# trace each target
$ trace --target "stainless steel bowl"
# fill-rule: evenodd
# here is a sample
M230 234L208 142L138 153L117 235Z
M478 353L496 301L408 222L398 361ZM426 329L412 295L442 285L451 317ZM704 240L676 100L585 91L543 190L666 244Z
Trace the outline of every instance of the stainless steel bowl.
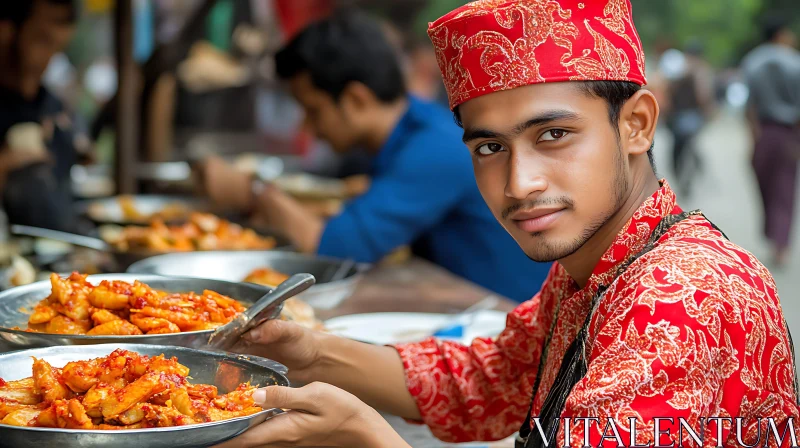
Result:
M317 283L308 290L297 297L318 309L332 309L352 294L361 278L363 273L369 266L365 264L354 264L338 281L330 281L346 261L340 259L280 251L255 251L247 252L209 251L207 252L178 253L155 256L135 263L127 269L130 273L193 277L240 282L253 270L266 267L290 275L301 273L310 273L317 279Z
M105 356L119 348L150 356L164 355L168 357L176 356L180 363L188 367L194 383L214 384L221 393L227 393L239 384L247 381L260 386L275 385L288 386L289 382L285 375L287 371L285 367L273 361L257 357L197 350L171 346L132 344L105 344L86 347L52 347L17 351L0 355L0 376L6 380L16 380L31 376L32 357L41 358L58 368L71 361L84 360ZM19 447L28 446L51 447L180 448L212 446L231 438L283 411L276 409L268 409L252 415L223 421L184 426L125 430L87 430L52 428L19 427L0 424L0 447Z
M171 345L201 349L207 347L208 338L214 331L209 330L153 335L112 336L71 335L29 332L22 330L12 330L11 327L27 328L29 314L37 303L50 294L51 286L50 281L42 281L0 292L0 352L18 349L61 345L120 344L132 343L143 344ZM101 274L87 277L91 283L96 284L103 280L121 280L129 282L139 280L156 289L171 292L201 292L208 289L233 298L247 305L254 303L269 291L267 287L245 283L235 283L218 280L170 277L136 274ZM278 317L282 307L278 307L271 317Z

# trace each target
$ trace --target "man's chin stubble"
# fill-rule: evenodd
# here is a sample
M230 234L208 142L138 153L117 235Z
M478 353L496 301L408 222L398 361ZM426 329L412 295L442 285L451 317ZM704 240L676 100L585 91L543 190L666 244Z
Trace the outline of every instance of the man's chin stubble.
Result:
M572 255L582 248L612 217L614 213L610 213L609 215L597 220L589 226L576 238L570 243L566 243L557 245L553 245L545 241L541 241L539 244L540 249L533 255L525 253L527 257L533 261L543 263L551 263L563 259ZM535 239L544 240L543 232L535 232L530 234L531 238Z
M584 242L578 240L570 244L563 244L555 246L545 242L539 244L536 253L532 254L525 253L528 257L528 258L536 262L545 263L551 263L564 258L578 251Z

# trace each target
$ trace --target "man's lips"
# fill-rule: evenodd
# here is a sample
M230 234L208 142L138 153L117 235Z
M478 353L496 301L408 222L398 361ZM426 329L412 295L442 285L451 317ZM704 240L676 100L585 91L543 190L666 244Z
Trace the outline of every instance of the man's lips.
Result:
M552 225L564 212L565 208L540 208L526 211L521 210L512 214L510 218L518 228L527 233L534 233L543 231Z

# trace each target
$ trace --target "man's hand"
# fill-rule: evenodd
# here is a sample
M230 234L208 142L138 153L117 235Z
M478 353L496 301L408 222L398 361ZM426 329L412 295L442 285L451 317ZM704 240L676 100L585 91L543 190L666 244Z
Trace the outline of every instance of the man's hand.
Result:
M245 211L250 209L252 200L251 193L251 179L249 175L237 169L219 157L210 157L203 162L201 169L201 173L203 186L206 193L215 204L231 207L239 211Z
M279 320L269 320L244 336L245 346L237 346L237 351L264 357L280 362L289 368L289 376L293 380L304 384L319 381L330 384L350 392L372 407L409 419L420 419L419 410L406 386L403 364L396 350L392 347L371 345L308 329L293 323Z
M249 430L243 434L219 446L221 448L244 447L351 447L355 446L372 448L408 446L383 418L374 410L351 394L333 386L323 383L313 383L302 388L294 389L286 387L274 386L257 390L253 396L256 403L264 408L281 408L287 411Z
M296 200L272 185L267 185L258 197L253 197L251 176L239 170L234 166L217 157L210 157L201 165L200 170L204 192L216 204L242 211L257 213L269 227L289 238L292 243L301 253L316 253L324 227L324 222L309 212Z
M320 360L319 349L321 343L320 338L325 335L290 322L279 320L269 320L248 333L244 337L246 344L244 350L249 353L277 361L288 367L292 379L304 383L315 381L312 369Z

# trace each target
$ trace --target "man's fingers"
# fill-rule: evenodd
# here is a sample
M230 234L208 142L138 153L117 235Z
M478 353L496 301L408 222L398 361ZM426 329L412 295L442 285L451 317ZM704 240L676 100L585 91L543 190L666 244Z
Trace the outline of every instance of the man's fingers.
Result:
M318 395L316 386L313 384L299 388L295 388L279 386L271 386L259 389L253 393L253 398L255 403L265 409L274 408L278 408L299 411L313 414L317 414L319 410L318 401L316 397Z
M300 446L307 434L308 428L303 431L303 426L297 419L302 419L304 414L319 414L322 397L325 393L326 385L319 383L313 383L302 388L294 388L279 386L271 386L254 391L253 398L256 404L266 409L273 408L288 409L286 413L280 414L251 429L232 440L218 446L217 448L249 447L281 447Z
M297 329L291 323L281 320L274 319L266 321L243 336L245 339L251 342L265 345L277 342L285 342L291 339L296 333Z
M297 444L300 439L298 433L298 426L291 421L294 416L287 414L282 414L274 417L257 426L250 429L241 435L235 438L214 447L215 448L253 448L257 447L261 448L298 446Z

